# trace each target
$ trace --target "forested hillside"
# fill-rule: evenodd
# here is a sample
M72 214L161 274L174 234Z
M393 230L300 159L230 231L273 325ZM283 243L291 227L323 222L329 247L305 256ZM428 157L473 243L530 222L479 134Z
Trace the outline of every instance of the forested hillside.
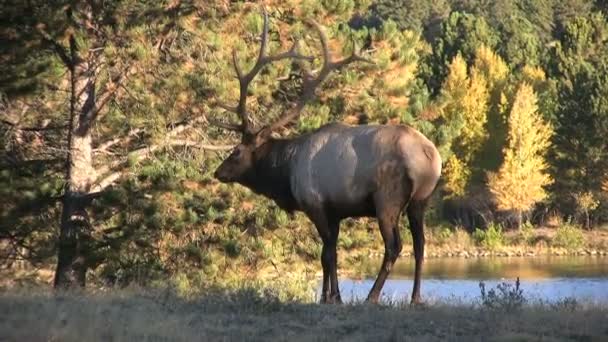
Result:
M285 51L298 39L302 53L318 56L320 43L305 19L314 19L325 27L335 57L349 55L356 48L374 64L353 64L330 77L298 122L280 132L285 137L311 131L328 122L341 121L350 124L408 124L420 130L440 148L445 168L427 218L432 226L447 223L472 229L500 223L514 228L529 221L538 227L555 216L590 229L608 223L608 7L600 0L427 1L397 0L179 1L22 1L2 0L0 4L0 257L3 268L21 277L57 270L56 286L84 285L87 280L99 284L150 284L169 280L182 287L228 285L255 279L288 282L289 286L306 286L300 280L314 275L321 252L315 230L303 215L290 216L269 201L240 186L220 184L211 174L239 137L209 122L237 120L219 104L235 104L240 93L232 62L234 48L244 70L254 65L263 19L260 8L264 5L270 16L270 52ZM302 76L297 64L285 61L267 67L250 88L249 110L257 127L270 123L300 90ZM379 245L379 235L371 220L351 220L344 225L339 247L348 249Z

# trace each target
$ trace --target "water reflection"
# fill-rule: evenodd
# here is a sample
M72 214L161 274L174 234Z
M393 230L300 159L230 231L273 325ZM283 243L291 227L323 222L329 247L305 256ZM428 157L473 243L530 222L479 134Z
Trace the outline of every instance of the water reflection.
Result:
M608 277L608 257L571 257L547 256L526 258L522 257L500 258L473 258L469 259L459 258L448 258L426 259L423 274L425 278L444 279L490 279L513 278L519 277L523 279L535 280L560 277L568 278L597 277ZM400 258L391 272L391 279L412 279L414 268L413 258ZM376 264L382 264L379 259Z
M525 297L531 299L540 299L551 301L572 297L586 301L608 303L608 257L535 257L531 258L479 258L475 259L453 258L426 259L421 292L426 301L454 301L454 299L465 302L479 300L479 282L484 281L489 289L504 281L512 282L516 277L520 277ZM411 291L414 265L412 258L401 258L397 263L383 289L383 298L393 300L408 299ZM368 278L360 280L352 279L340 279L340 286L343 300L364 299L372 285L375 276L372 272ZM379 267L381 260L374 263Z

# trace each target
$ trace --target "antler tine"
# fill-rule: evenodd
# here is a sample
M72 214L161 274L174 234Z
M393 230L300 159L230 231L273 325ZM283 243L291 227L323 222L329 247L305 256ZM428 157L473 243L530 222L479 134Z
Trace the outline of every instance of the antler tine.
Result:
M331 71L338 69L350 63L359 61L369 63L374 63L358 54L355 40L351 37L353 44L353 53L348 57L341 60L336 61L332 61L328 48L327 37L323 29L320 24L313 20L309 20L309 23L314 27L318 34L320 39L323 52L324 63L316 79L315 86L319 84L328 76Z
M298 51L299 44L297 39L288 51L274 55L268 56L267 52L269 24L268 14L265 8L263 8L263 14L264 20L259 53L255 64L247 74L244 74L238 62L237 53L236 49L232 52L233 65L239 81L240 94L238 103L236 107L229 106L218 102L218 106L228 111L232 111L239 115L242 121L241 125L221 123L217 125L221 127L232 130L238 130L246 134L252 134L253 130L250 123L246 106L247 100L247 90L251 82L264 66L270 63L281 60L290 58L298 60L313 60L313 57L300 54Z
M374 64L374 62L364 57L360 56L357 50L357 45L355 39L351 37L352 42L353 46L353 50L352 54L348 57L344 59L331 63L334 64L336 68L340 68L344 66L353 62L362 62L370 64Z
M303 82L303 89L302 94L295 105L293 106L274 123L269 126L270 130L276 129L285 125L298 117L308 101L314 96L315 89L322 83L331 72L353 62L361 61L363 62L374 63L358 54L356 45L353 38L353 53L348 57L338 61L332 61L328 45L328 39L321 25L312 19L307 21L318 33L321 44L323 59L323 65L318 73L316 77L304 63L299 63L304 73Z

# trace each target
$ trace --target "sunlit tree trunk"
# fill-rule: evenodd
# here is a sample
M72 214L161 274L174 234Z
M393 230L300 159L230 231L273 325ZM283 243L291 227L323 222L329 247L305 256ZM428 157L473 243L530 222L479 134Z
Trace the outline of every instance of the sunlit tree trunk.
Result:
M82 60L78 54L77 48L72 40L70 48L71 52L71 89L70 116L68 138L68 150L66 170L66 180L61 219L58 249L58 259L54 283L55 287L67 288L80 286L84 287L86 282L87 260L87 253L90 249L91 224L87 212L87 208L90 202L89 195L93 180L97 177L92 161L92 140L90 130L93 110L95 109L95 87L93 71L88 62Z

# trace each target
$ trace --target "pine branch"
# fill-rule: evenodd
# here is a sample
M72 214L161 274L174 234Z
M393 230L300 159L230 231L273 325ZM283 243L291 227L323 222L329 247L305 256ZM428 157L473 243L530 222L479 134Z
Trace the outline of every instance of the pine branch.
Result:
M135 128L137 129L132 129L126 134L128 135L124 137L116 138L112 139L105 142L96 147L93 151L95 153L102 153L107 152L108 149L116 145L119 145L130 142L134 138L144 132L144 128Z
M42 37L42 41L47 44L51 46L52 48L62 61L67 68L70 69L74 66L74 61L69 56L67 49L61 44L50 36L50 34L44 30L44 28L39 24L36 28L38 32Z
M173 146L177 146L188 147L206 150L213 151L225 151L233 149L235 145L215 145L205 144L198 142L190 140L177 139L175 140L168 141L168 145Z
M113 162L97 170L96 174L101 175L95 183L90 192L90 194L98 193L103 191L127 173L123 169L129 161L134 162L140 162L152 156L154 152L165 146L184 146L209 150L212 151L221 151L230 149L234 146L224 145L217 146L199 143L194 141L188 140L172 139L186 130L191 128L198 123L207 122L206 116L200 116L193 119L183 121L172 126L173 127L166 135L166 139L161 143L141 148L128 153L128 155Z
M47 125L39 127L20 127L18 123L15 123L8 120L2 119L0 119L0 123L4 124L21 131L38 131L59 130L65 129L69 126L65 125Z

